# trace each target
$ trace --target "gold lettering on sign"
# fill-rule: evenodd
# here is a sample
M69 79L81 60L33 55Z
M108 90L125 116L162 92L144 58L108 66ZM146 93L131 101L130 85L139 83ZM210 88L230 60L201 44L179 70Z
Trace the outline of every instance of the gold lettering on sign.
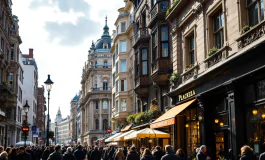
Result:
M181 101L182 101L195 95L195 93L196 95L195 90L191 90L193 91L190 91L182 95L179 95L178 97L180 102Z

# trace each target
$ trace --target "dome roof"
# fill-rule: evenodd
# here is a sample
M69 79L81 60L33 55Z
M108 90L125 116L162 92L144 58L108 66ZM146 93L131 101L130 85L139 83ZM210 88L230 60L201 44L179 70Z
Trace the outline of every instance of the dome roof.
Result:
M78 101L79 99L79 95L77 95L72 99L72 103L74 101Z
M96 42L96 49L110 49L111 47L111 42L112 42L110 38L102 38ZM107 44L107 48L105 48L104 44Z

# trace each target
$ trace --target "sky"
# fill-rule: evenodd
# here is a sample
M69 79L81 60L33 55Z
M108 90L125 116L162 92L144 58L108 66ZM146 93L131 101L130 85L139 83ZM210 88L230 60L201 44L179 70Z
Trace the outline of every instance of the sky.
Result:
M29 47L34 49L34 57L37 63L38 69L38 81L39 87L43 85L47 78L48 73L51 75L51 79L54 83L53 87L50 93L50 116L53 122L59 107L61 110L63 118L70 114L70 103L72 99L81 89L81 81L82 69L87 59L88 51L93 40L95 41L101 37L105 23L105 16L108 16L108 25L110 29L110 34L112 34L112 30L115 29L114 23L118 15L118 9L124 6L124 0L12 0L13 4L12 9L13 14L18 16L19 22L19 33L22 39L22 44L19 46L23 54L28 54ZM47 92L44 93L47 99Z

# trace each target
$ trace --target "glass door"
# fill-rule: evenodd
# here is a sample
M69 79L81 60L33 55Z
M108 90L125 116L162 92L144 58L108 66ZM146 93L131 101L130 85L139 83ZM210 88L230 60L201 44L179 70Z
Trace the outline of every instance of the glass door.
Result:
M215 142L216 152L215 156L216 154L216 159L218 160L218 159L220 160L226 158L224 159L228 159L229 152L228 154L229 148L229 143L228 132L227 130L223 130L223 131L216 132L215 137Z

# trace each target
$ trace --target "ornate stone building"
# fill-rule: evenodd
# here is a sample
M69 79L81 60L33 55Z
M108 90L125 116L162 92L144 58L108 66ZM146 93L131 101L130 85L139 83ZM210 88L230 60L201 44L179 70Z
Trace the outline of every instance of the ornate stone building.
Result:
M117 18L115 23L116 29L113 34L113 44L111 48L112 58L112 66L113 64L112 73L112 86L113 84L112 93L112 130L119 129L123 128L127 123L126 118L130 113L134 111L135 94L134 93L134 74L133 70L134 66L134 53L132 48L133 34L134 36L133 27L133 4L129 1L125 1L125 7L118 9L119 14Z
M89 51L88 58L84 68L81 82L82 86L82 98L81 102L82 114L82 125L81 129L82 137L82 143L92 145L93 141L99 138L105 136L106 132L110 125L111 107L111 72L112 68L110 48L111 48L111 38L109 34L109 28L107 25L107 17L106 19L106 23L103 34L100 39L95 42L97 43L92 42L92 45Z
M69 134L70 134L71 143L76 143L77 141L77 124L76 120L77 118L76 119L77 113L77 109L80 96L78 95L76 95L71 101L70 106L71 104L70 109L70 130Z

